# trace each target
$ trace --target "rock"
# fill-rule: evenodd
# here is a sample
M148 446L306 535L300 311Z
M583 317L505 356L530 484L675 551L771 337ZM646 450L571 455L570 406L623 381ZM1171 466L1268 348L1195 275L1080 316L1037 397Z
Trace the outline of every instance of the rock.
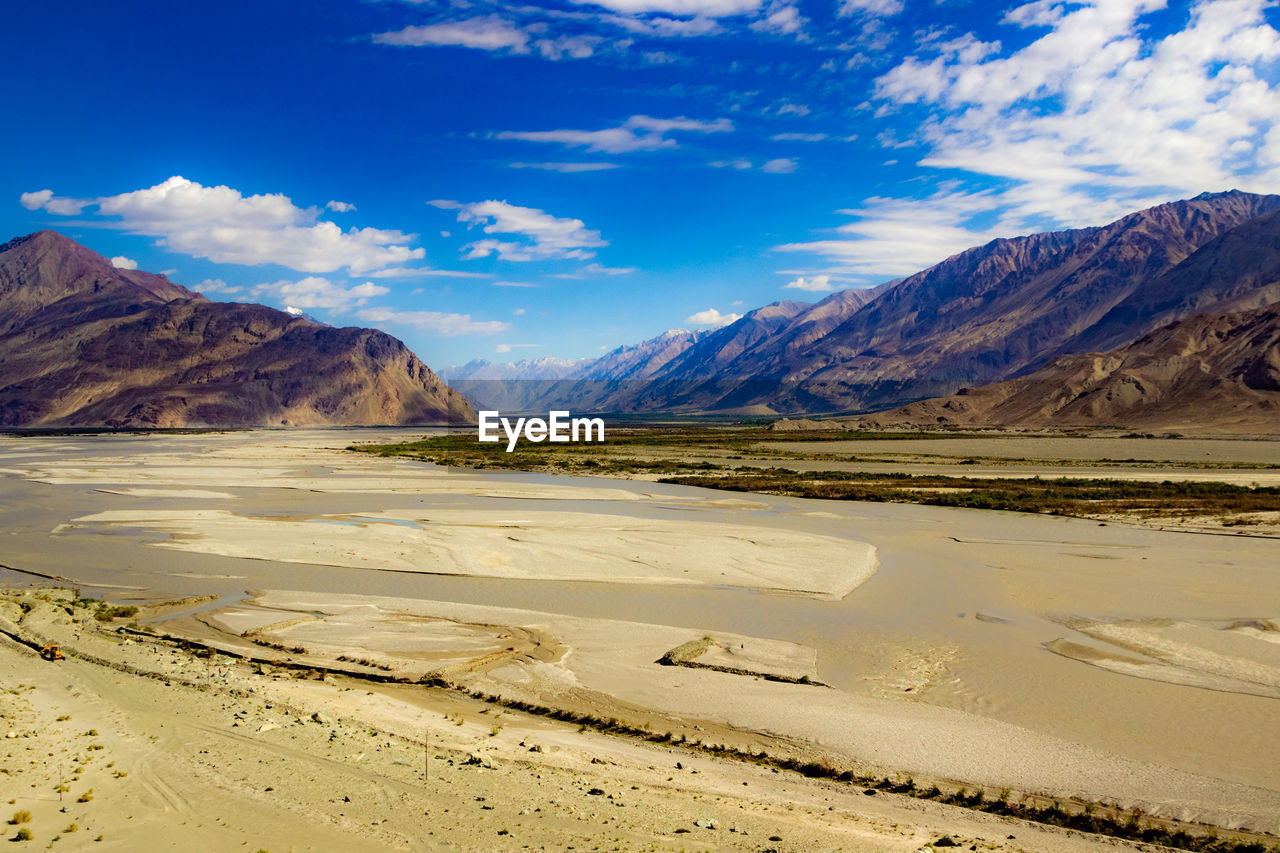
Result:
M260 726L257 730L260 734L261 733L269 731L279 728L277 724L268 722Z
M494 766L491 758L486 755L471 753L462 764L476 766L487 769L493 769Z
M718 829L719 825L717 821L713 819L704 817L704 818L695 819L694 824L699 827L713 830Z
M933 843L933 847L937 848L952 847L959 847L960 845L948 836L943 836L943 837L934 842Z
M315 722L324 725L330 725L334 721L330 717L318 711L312 714L311 719Z

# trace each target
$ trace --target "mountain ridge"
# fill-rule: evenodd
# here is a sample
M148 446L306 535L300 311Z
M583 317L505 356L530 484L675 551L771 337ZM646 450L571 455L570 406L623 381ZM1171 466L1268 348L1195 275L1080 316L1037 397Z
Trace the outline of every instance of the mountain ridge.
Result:
M261 305L213 302L156 274L115 268L106 258L55 232L43 231L0 245L0 426L53 427L308 426L472 421L474 414L464 399L435 376L403 343L381 331L349 327L337 329Z

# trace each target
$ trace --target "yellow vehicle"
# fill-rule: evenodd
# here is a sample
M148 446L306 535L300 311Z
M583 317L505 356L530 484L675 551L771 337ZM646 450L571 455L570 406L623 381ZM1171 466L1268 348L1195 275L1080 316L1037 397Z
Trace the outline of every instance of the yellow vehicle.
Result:
M41 649L40 653L43 658L49 661L63 660L64 656L57 643L49 643Z

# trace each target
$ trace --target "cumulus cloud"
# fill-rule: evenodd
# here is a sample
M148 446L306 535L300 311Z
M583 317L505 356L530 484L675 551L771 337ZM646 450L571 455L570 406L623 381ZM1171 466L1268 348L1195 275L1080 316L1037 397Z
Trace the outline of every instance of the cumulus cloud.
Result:
M565 173L576 173L609 170L619 168L618 164L603 162L514 162L509 164L511 168L524 169L535 169Z
M211 294L220 295L236 295L244 292L245 288L238 286L231 286L221 279L207 279L195 285L190 289L207 296Z
M830 277L827 275L815 275L809 278L806 278L802 276L784 285L784 289L794 289L811 292L823 292L835 290L835 286L830 283Z
M837 228L837 238L776 247L782 250L820 253L843 272L882 276L904 275L998 236L1105 222L1138 208L1205 191L1238 187L1265 192L1280 191L1280 88L1274 73L1280 54L1280 33L1266 19L1267 0L1199 0L1174 12L1160 0L1112 0L1070 4L1035 0L1006 12L1001 22L1018 30L1015 49L970 33L932 42L876 79L877 112L920 119L913 143L926 151L918 163L960 178L928 198L871 198L850 213L857 220ZM1182 19L1170 33L1167 23L1174 13ZM1164 17L1159 27L1149 25L1154 12Z
M1045 28L1049 31L1021 49L1010 51L970 34L934 45L932 55L911 56L877 80L876 94L891 106L925 109L942 117L925 121L920 140L930 149L921 164L1005 180L1006 220L1012 229L1046 215L1069 225L1090 222L1158 199L1239 185L1272 190L1280 188L1280 93L1273 70L1280 55L1280 34L1265 19L1266 0L1201 0L1191 5L1183 28L1159 38L1151 36L1144 16L1165 9L1161 0L1122 0L1069 6L1037 1L1007 12L1004 22L1017 27Z
M468 314L445 313L429 311L402 311L386 308L368 308L356 311L356 317L366 323L408 326L446 336L499 334L511 330L511 324L500 321L476 321Z
M22 193L19 200L24 207L30 210L36 210L43 209L50 213L58 215L79 215L85 207L92 204L92 200L84 200L62 197L55 197L53 191L49 189L34 192Z
M138 270L138 261L124 256L115 256L109 259L113 266L120 269L133 270Z
M768 173L779 174L788 174L794 172L798 167L798 161L792 158L776 158L765 162L761 167L761 171Z
M749 170L753 168L753 163L749 160L745 158L736 158L729 160L720 160L710 161L708 165L714 168L727 168L737 170Z
M540 210L494 200L464 204L445 200L437 200L429 203L439 208L457 210L458 221L473 226L480 225L484 233L516 236L524 238L519 242L494 238L474 241L466 246L468 260L495 255L508 261L526 261L564 258L589 259L595 254L591 249L608 245L598 231L587 229L582 220L557 217Z
M701 121L681 117L662 119L641 115L634 115L618 127L595 130L564 129L544 131L504 131L495 134L495 138L561 144L571 147L582 147L589 151L614 153L677 148L678 142L666 134L674 132L713 133L728 132L734 129L732 122L723 118L712 121Z
M693 314L686 318L686 322L696 326L719 327L727 325L741 319L742 314L732 313L723 315L716 309L710 308Z
M284 194L245 195L227 186L207 187L177 175L153 187L87 201L60 197L47 190L21 196L23 205L61 215L79 214L85 207L96 206L98 215L116 218L119 226L128 232L158 237L160 245L180 253L217 262L252 265L272 263L309 273L331 272L346 266L356 274L424 257L424 249L405 246L413 237L400 231L369 228L343 230L333 223L320 220L318 208L299 208Z
M331 200L326 204L326 208L340 213L355 212L357 209L355 205L350 203L335 200Z
M280 304L301 309L327 309L341 311L365 305L372 298L390 293L388 288L368 282L349 288L322 277L311 276L295 282L281 281L256 285L251 292L257 298L269 298Z

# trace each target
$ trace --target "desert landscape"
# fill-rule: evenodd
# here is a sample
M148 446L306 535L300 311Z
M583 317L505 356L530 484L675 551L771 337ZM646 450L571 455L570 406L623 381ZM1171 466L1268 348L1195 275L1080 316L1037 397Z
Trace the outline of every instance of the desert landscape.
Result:
M423 432L385 429L15 437L0 439L6 543L3 628L5 785L36 841L130 850L142 831L160 848L331 849L337 837L357 849L569 849L922 850L952 842L994 850L1085 850L1186 837L1189 849L1269 849L1280 832L1276 699L1280 696L1280 541L1262 518L1250 530L1180 531L1158 524L891 502L867 503L692 488L620 471L611 478L455 468L345 449L421 440ZM978 453L998 474L1074 465L1145 477L1143 461L1178 464L1200 478L1270 476L1280 460L1272 440L1213 443L1213 467L1204 467L1204 440L1008 438L818 442L820 452L908 467ZM1139 826L1133 841L1063 830L1070 814L1102 830ZM40 662L35 652L53 639L68 659ZM814 449L785 441L761 447L765 455Z

